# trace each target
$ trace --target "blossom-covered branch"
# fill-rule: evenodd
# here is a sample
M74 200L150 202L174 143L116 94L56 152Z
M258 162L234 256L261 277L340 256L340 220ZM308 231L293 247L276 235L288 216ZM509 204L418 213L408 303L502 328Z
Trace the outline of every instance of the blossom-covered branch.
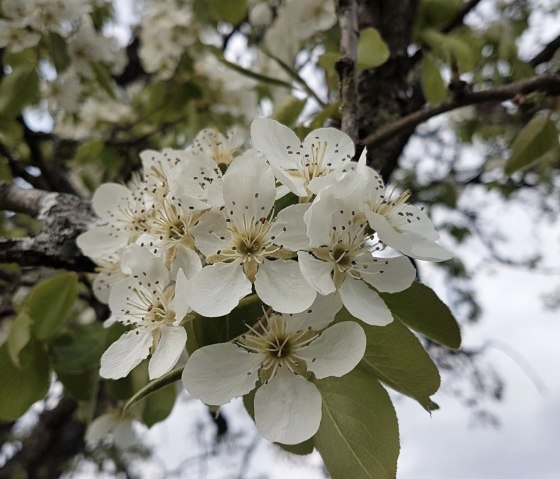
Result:
M560 95L560 74L545 74L504 86L492 88L472 93L466 92L454 95L455 97L440 104L422 109L406 116L372 133L360 142L369 147L375 147L406 131L413 131L416 126L440 114L470 105L493 102L500 102L512 99L520 95L526 95L533 92L538 91L551 95Z

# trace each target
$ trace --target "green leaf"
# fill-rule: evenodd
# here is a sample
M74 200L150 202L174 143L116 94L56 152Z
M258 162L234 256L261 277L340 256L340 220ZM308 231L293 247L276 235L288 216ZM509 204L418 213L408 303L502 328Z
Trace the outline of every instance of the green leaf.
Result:
M181 366L170 371L164 375L150 382L138 391L128 400L123 409L124 413L133 406L137 402L156 392L180 379L184 368Z
M337 100L332 103L328 105L322 110L317 113L309 125L311 129L315 129L320 128L324 126L326 121L331 118L340 120L340 102Z
M31 334L30 329L32 321L26 310L22 310L18 315L13 322L10 329L7 340L7 346L10 358L17 367L21 366L19 359L19 354L29 342L31 338Z
M428 52L426 52L423 57L422 64L422 89L425 97L429 103L438 104L446 99L448 92L447 86L442 78L438 64L434 56Z
M311 438L299 444L292 445L282 444L275 444L285 451L292 454L301 455L307 455L312 453L315 447L313 438Z
M509 175L523 168L529 167L549 151L559 146L558 137L558 132L554 123L548 115L535 115L519 133L513 143L511 149L511 156L505 166L505 173Z
M105 350L108 330L99 323L78 326L54 339L50 346L52 358L53 367L57 373L74 375L93 370L97 371L99 369L101 356Z
M142 413L142 419L145 424L150 427L157 423L162 421L168 417L174 405L177 394L176 384L169 384L146 397L144 407Z
M14 118L20 115L25 106L35 103L39 98L39 77L37 73L36 65L24 63L16 67L13 67L12 73L4 77L0 85L0 117L10 118Z
M114 99L116 98L115 93L113 89L113 84L111 75L110 71L106 65L99 63L92 62L90 64L94 71L95 77L102 89L106 91L110 96L110 97Z
M58 379L64 387L65 393L79 401L92 401L96 395L98 389L99 377L98 369L91 369L78 374L66 374L55 370Z
M438 369L413 333L399 321L394 321L385 327L362 325L367 337L366 351L361 363L363 368L392 388L416 400L429 412L437 407L430 398L438 389L440 385L440 379ZM351 319L351 315L344 308L337 316L337 320Z
M357 47L357 65L359 69L375 68L385 63L389 58L390 52L388 47L381 37L379 33L375 28L369 27L361 31L360 34Z
M207 4L211 14L218 21L228 22L234 25L238 25L246 18L248 10L247 0L208 0Z
M77 274L70 272L64 272L51 277L38 283L30 292L25 299L24 306L27 307L29 314L33 321L32 330L37 339L42 340L46 340L55 336L64 325L71 315L74 304L78 296L78 285Z
M11 421L18 418L34 403L44 397L48 390L50 381L49 366L47 354L39 343L32 340L20 354L20 362L26 366L19 368L11 361L7 343L0 347L0 399L0 420Z
M359 367L341 378L328 378L315 382L322 395L323 406L321 424L314 440L315 445L322 457L328 472L333 479L370 479L395 478L399 451L399 438L397 418L392 404L386 391L372 375Z
M66 42L64 38L58 34L54 32L50 31L48 36L49 42L50 52L52 60L56 69L59 74L66 70L70 63L70 58L68 54Z
M271 118L287 126L292 126L296 123L299 116L305 107L307 100L305 99L300 99L290 95L285 97L275 109Z
M243 299L237 307L227 316L212 318L200 317L196 317L193 322L193 329L197 346L201 347L212 344L227 342L247 332L247 324L254 325L257 319L263 316L262 304L255 294Z
M420 36L422 41L429 46L434 54L450 65L456 63L460 72L472 71L475 65L475 57L469 44L464 40L458 36L453 34L444 34L432 29L425 29Z
M456 350L460 347L461 337L459 326L448 307L441 301L433 290L421 283L415 282L407 290L397 293L379 293L393 315L409 327L437 343Z

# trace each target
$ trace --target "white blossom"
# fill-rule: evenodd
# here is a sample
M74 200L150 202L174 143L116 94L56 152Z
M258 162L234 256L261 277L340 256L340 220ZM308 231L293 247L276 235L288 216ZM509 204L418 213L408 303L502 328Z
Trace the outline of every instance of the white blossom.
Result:
M124 377L151 353L148 370L150 379L158 378L167 372L176 364L184 349L187 337L185 329L181 326L181 322L190 309L183 294L175 294L175 290L180 291L188 284L188 278L201 266L197 254L191 251L193 269L189 271L178 270L175 284L171 282L169 271L161 259L140 246L133 246L129 249L131 256L128 263L132 273L132 277L114 285L110 293L109 304L114 320L133 326L132 330L124 334L107 349L101 359L100 375L105 378L116 379Z
M204 215L193 231L197 247L205 256L207 264L192 280L185 292L189 303L195 311L205 316L220 316L228 313L238 304L239 300L251 292L253 282L259 297L277 311L289 313L302 311L312 303L316 293L305 281L294 258L296 250L307 245L303 215L308 205L296 205L283 209L276 218L272 218L276 192L274 176L269 166L256 153L248 152L233 161L223 179L223 194L225 206L219 211L211 210Z
M120 412L114 412L101 415L92 421L88 426L85 435L85 440L88 446L95 447L104 440L110 439L113 444L122 449L127 449L137 444L139 439L133 427L133 418Z
M335 188L331 187L322 191L305 216L310 244L309 252L299 251L298 256L300 268L305 278L319 293L324 295L338 292L344 305L351 314L369 324L382 326L391 322L393 318L389 310L379 295L369 285L381 292L399 292L409 287L415 277L415 269L406 257L384 258L373 255L382 247L374 242L373 235L369 232L366 218L356 207L360 200L354 196L337 197Z
M324 329L332 320L340 307L335 296L325 297L319 296L308 311L293 315L283 315L273 314L262 319L235 342L210 345L195 351L188 361L182 376L184 385L191 395L210 405L223 405L235 397L242 396L250 392L259 380L261 384L255 395L255 417L256 427L263 436L271 441L287 444L299 443L313 436L318 430L321 419L321 395L316 386L307 379L313 374L317 380L332 376L339 377L351 371L363 357L366 345L366 338L362 329L357 323L349 321L341 322Z
M354 144L348 136L339 130L332 128L322 128L314 130L308 134L302 143L291 129L273 120L265 119L256 119L251 126L251 141L253 146L264 155L271 165L278 180L289 188L291 192L305 199L309 199L355 166L351 162L354 155Z
M363 204L357 206L365 215L370 226L376 233L381 242L413 258L430 261L445 261L452 257L449 251L438 244L439 235L425 212L407 202L411 194L408 190L398 194L393 187L386 188L379 174L364 164L359 164L355 173L350 173L338 186L339 190L354 191L356 196L364 198Z

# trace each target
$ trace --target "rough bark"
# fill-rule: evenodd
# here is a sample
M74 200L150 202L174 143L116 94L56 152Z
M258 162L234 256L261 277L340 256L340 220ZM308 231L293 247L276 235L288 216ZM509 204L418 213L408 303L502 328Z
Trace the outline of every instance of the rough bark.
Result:
M20 477L26 477L36 479L52 479L60 477L69 461L84 448L84 434L85 426L75 418L77 403L69 398L63 398L54 409L43 412L40 416L37 424L30 435L22 441L21 448L0 470L0 479L12 479Z
M41 230L36 236L22 239L9 239L0 241L0 262L6 263L13 262L23 266L47 266L78 271L93 271L94 265L90 259L82 255L75 242L75 238L87 229L95 217L89 201L70 194L52 193L35 189L25 189L12 185L0 185L0 209L28 214L43 220L43 226Z
M412 89L408 82L410 61L407 49L411 41L413 23L419 0L382 0L378 1L358 0L358 25L360 30L370 27L376 28L389 47L390 57L386 63L374 69L365 70L358 75L357 94L357 107L358 139L362 139L384 126L397 120L409 113L412 107L418 107L412 97ZM367 160L368 164L379 171L386 180L396 167L398 159L412 132L404 131L385 142L373 148L368 148Z

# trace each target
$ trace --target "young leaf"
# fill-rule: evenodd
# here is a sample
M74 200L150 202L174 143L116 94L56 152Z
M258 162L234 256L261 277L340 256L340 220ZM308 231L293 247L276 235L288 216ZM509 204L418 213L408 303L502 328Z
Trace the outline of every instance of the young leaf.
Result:
M384 293L380 294L393 315L412 329L422 334L435 342L453 349L459 349L461 341L461 336L459 326L448 307L441 301L433 290L421 283L415 282L407 289L398 293Z
M290 95L282 100L273 113L272 118L273 119L287 126L293 126L306 105L307 99L300 99Z
M108 330L99 323L91 323L93 324L81 325L55 338L49 349L52 355L52 361L53 367L56 373L74 375L93 370L98 371L101 357L106 348L106 343Z
M38 283L31 291L25 299L24 304L33 322L32 326L32 330L37 339L44 341L55 336L69 318L78 295L78 285L77 274L70 272L65 272L51 277Z
M68 54L66 42L64 38L58 34L51 31L48 36L49 40L50 51L52 60L56 69L59 74L66 70L70 63L70 58Z
M237 25L243 21L247 15L248 7L247 0L229 0L226 2L222 0L209 0L208 5L210 12L215 19L219 21L229 22L234 25Z
M434 56L428 52L426 52L423 57L422 64L422 90L426 99L427 99L429 103L438 104L446 99L448 92L447 87L442 77L436 60Z
M13 72L4 77L0 84L0 116L7 118L14 118L21 114L24 107L37 101L39 97L39 79L35 65L25 63L13 68Z
M513 143L511 149L511 156L505 166L505 172L509 175L532 164L546 153L559 145L558 136L558 132L554 123L548 115L535 115L519 133Z
M369 27L361 31L360 34L357 47L357 65L359 69L375 68L383 64L389 59L390 53L388 47L381 37L379 33L375 28Z
M29 342L31 338L30 328L32 320L26 310L22 310L18 315L12 324L7 339L7 346L10 358L17 367L21 366L19 358L20 353Z
M0 347L0 399L0 420L11 421L18 418L35 402L43 398L48 390L50 379L48 358L46 353L40 344L33 340L20 352L20 363L25 366L19 368L11 361L7 343Z
M157 423L162 421L168 417L174 405L177 394L177 390L175 384L169 384L146 397L144 407L142 413L142 419L145 424L150 427Z
M399 451L399 438L397 418L392 404L386 391L370 373L359 366L350 373L340 378L328 378L315 382L322 395L323 406L321 423L319 430L315 436L314 442L324 461L328 472L333 479L366 479L395 478Z

